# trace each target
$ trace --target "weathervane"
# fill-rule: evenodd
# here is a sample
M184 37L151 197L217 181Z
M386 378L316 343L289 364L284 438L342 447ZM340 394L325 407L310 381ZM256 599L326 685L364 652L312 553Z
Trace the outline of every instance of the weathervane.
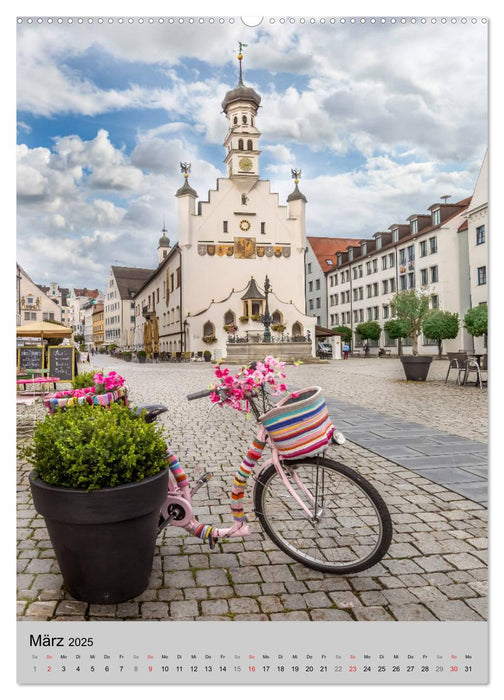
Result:
M296 184L298 184L300 178L302 173L302 170L300 169L291 169L292 178L293 178Z
M188 178L191 171L191 163L184 162L182 163L181 161L180 165L181 171L186 179L187 178Z
M240 41L239 42L239 48L238 57L237 55L239 62L239 85L243 84L242 75L242 62L243 56L242 49L243 47L247 47L248 45Z

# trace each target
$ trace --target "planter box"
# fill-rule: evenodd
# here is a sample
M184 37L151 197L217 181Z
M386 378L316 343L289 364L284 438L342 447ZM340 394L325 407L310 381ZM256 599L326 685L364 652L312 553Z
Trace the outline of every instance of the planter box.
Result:
M128 406L128 391L125 385L113 391L102 394L88 394L84 396L76 397L69 397L57 398L51 396L44 399L44 405L48 410L50 414L54 413L57 408L62 409L77 404L87 403L96 405L107 406L114 402L122 401Z
M87 492L83 490L54 487L46 484L36 477L33 471L29 478L35 509L43 516L66 587L71 596L78 600L99 604L124 602L139 595L147 588L151 572L160 510L168 489L168 468L154 476L139 482Z
M415 356L401 356L400 358L405 374L407 380L414 381L426 381L431 362L432 362L432 356L421 356L419 355Z

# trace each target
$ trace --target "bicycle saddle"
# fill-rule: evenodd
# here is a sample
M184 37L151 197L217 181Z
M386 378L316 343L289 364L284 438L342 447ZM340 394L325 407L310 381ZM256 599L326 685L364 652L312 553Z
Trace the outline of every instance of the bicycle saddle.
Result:
M143 411L145 411L144 419L146 423L152 423L157 417L159 415L167 411L168 410L166 406L159 404L139 404L133 411L135 417L140 417Z

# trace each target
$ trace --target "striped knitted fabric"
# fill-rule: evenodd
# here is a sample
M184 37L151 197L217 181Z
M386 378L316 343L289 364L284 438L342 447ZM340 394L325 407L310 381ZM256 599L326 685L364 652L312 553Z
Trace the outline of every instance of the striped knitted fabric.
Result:
M320 387L310 387L286 398L279 402L275 408L263 415L260 419L283 459L295 459L301 457L314 455L325 449L335 429L330 419L326 403L322 395Z
M169 468L179 488L183 489L189 486L189 482L187 477L175 454L174 455L168 447L165 459L167 460Z
M62 409L76 405L85 403L107 407L112 403L121 400L127 405L129 404L126 387L118 387L116 390L97 395L90 393L84 396L74 397L65 397L61 398L49 397L44 399L44 405L48 410L50 414L54 413L56 409Z
M243 507L243 499L245 487L249 476L254 469L263 452L266 442L261 440L256 436L253 441L235 474L233 486L231 492L231 510L235 521L239 522L243 522L245 518Z

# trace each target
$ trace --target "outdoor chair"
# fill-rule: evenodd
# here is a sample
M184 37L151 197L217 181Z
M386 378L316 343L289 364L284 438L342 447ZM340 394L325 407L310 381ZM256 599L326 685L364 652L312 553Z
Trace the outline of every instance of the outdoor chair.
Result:
M468 360L468 353L464 351L460 352L448 352L449 365L445 381L446 385L451 369L456 371L456 380L459 385L465 383L466 367Z
M204 358L203 351L197 351L195 358L195 361L204 361Z
M191 352L189 351L183 351L182 354L182 361L186 362L191 360Z
M487 354L482 354L480 362L474 357L469 357L466 364L464 379L464 385L470 381L470 374L475 373L475 384L479 384L481 390L483 387L483 383L487 383L488 379L488 358ZM483 373L486 373L486 377L483 377Z

